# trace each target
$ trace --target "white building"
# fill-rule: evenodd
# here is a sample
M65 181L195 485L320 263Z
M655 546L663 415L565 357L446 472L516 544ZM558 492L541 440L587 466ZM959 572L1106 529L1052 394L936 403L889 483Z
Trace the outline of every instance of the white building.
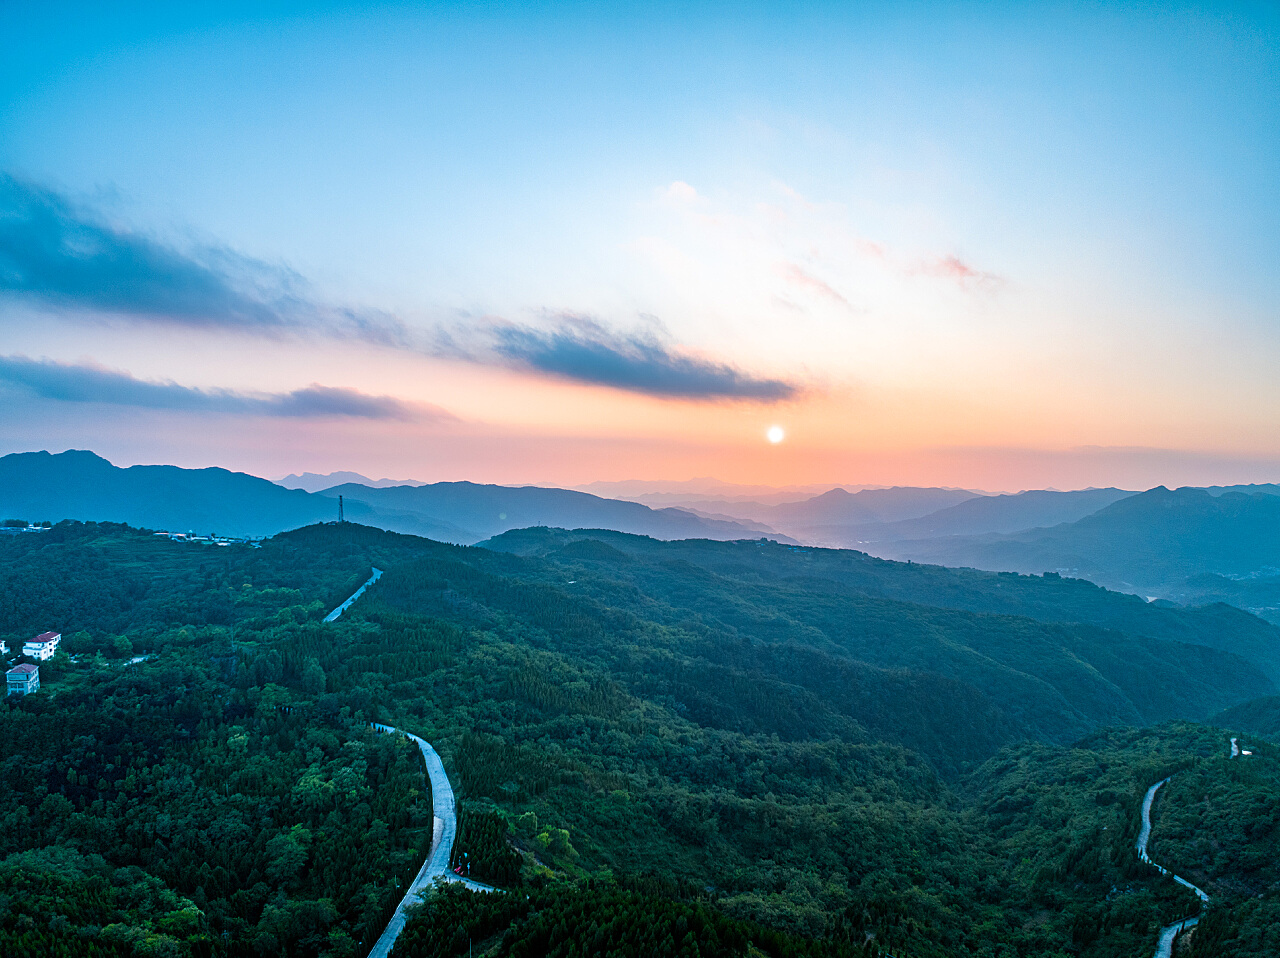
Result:
M42 661L53 657L61 640L61 633L49 631L41 634L26 642L23 647L23 655L29 656Z
M12 695L16 694L23 695L32 693L39 689L39 678L38 667L30 664L21 664L6 672L6 695Z

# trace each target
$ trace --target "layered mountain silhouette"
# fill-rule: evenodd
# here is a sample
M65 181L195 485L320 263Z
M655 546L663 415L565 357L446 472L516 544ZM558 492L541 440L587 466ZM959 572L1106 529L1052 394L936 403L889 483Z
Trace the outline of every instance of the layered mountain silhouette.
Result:
M1128 591L1180 599L1198 594L1219 579L1224 583L1257 581L1280 576L1280 496L1265 492L1227 491L1217 496L1205 489L1185 487L1173 490L1162 486L1119 500L1077 521L1001 535L948 536L887 544L882 551L885 556L992 570L1028 572L1057 571Z
M286 489L263 478L219 468L187 469L162 464L120 468L89 451L70 451L58 454L39 452L14 454L0 458L0 516L35 521L69 519L122 522L151 529L255 537L337 518L337 495L343 494L346 518L388 530L416 534L443 541L468 544L510 529L533 524L604 527L664 539L687 538L735 539L777 535L766 528L729 521L711 521L679 509L654 510L632 502L610 500L575 491L532 487L515 488L462 482L378 489L347 483L320 493Z
M343 496L346 517L372 526L467 545L525 527L598 528L662 539L759 539L857 549L885 558L1022 573L1055 572L1127 592L1189 605L1223 601L1280 621L1280 496L1276 486L1168 489L1162 486L1137 494L1114 488L1062 492L1042 490L993 497L955 489L895 487L851 493L840 488L796 502L777 505L729 503L752 514L710 515L685 508L658 508L567 489L501 486L462 482L380 486L351 481L317 491L290 488L247 474L219 468L187 469L162 464L118 468L90 451L18 453L0 458L0 519L115 521L160 530L257 537L337 517L337 496ZM309 485L332 477L305 475Z
M1034 490L1008 495L978 496L921 517L886 523L873 527L864 526L855 530L863 541L886 539L918 539L945 536L1009 533L1077 521L1135 493L1117 488L1102 488L1071 491Z
M961 535L1014 532L1075 521L1134 493L1113 488L1070 491L1036 490L1006 495L989 495L962 489L935 487L896 487L849 492L838 487L816 496L793 502L770 504L754 501L704 499L681 506L700 515L761 523L804 542L838 548L864 548L870 543Z
M273 481L286 489L302 489L309 492L318 492L341 484L352 483L375 488L402 485L413 486L426 484L417 480L372 479L359 473L348 471L338 471L326 474L306 472L299 474L292 474Z

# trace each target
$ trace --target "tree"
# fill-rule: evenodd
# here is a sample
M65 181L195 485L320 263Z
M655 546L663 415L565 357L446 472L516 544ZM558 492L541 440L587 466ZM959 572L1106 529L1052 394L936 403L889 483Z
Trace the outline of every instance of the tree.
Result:
M315 658L308 658L301 677L301 684L303 689L308 695L317 696L324 694L326 687L326 676L323 669Z

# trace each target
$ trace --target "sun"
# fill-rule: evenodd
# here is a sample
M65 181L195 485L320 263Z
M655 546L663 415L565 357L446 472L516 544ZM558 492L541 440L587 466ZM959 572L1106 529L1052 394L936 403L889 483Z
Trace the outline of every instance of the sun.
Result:
M766 432L766 437L771 444L777 444L783 441L785 437L785 431L780 425L773 425L768 428Z

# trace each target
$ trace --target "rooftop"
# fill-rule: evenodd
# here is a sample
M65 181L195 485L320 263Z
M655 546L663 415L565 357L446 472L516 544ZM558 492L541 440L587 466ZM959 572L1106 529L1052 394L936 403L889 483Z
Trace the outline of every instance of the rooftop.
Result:
M10 675L17 674L23 675L38 672L38 667L34 665L24 663L9 670L6 674Z
M47 631L38 635L37 635L33 641L40 642L46 642L60 637L60 633L52 631Z

